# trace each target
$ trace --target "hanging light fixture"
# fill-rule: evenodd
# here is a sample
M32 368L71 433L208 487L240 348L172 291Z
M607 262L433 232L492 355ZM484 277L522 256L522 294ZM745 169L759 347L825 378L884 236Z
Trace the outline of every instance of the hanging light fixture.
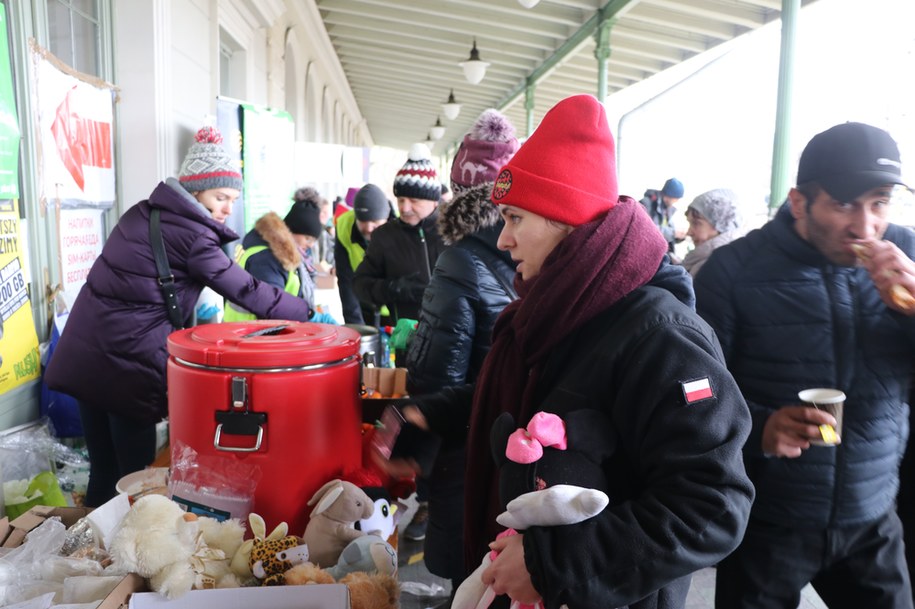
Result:
M453 89L451 89L447 102L442 105L443 112L448 120L453 120L457 118L460 113L461 108L461 104L457 103L454 96Z
M435 125L431 127L430 134L433 140L440 140L444 136L445 132L445 127L442 125L439 117L438 116Z
M431 133L427 133L427 136L423 143L427 145L430 148L434 145L435 141L432 136Z
M476 45L474 37L473 46L468 59L458 64L463 69L465 77L470 84L478 84L485 76L486 70L490 63L481 60Z
M524 8L528 9L532 8L538 4L540 0L518 0L519 4L521 4Z

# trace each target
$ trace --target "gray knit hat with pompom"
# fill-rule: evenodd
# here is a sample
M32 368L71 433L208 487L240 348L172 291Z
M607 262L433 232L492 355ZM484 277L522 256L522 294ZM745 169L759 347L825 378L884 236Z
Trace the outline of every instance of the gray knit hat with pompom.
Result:
M193 193L218 188L231 188L241 191L243 187L243 180L236 161L232 159L228 152L222 145L222 136L216 128L211 126L205 126L198 131L195 137L195 143L191 145L179 171L178 180L187 191Z

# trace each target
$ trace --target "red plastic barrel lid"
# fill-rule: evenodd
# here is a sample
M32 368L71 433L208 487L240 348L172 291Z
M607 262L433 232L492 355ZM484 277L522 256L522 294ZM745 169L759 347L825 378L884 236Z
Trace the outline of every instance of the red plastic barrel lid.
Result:
M174 332L168 338L168 351L171 356L190 363L220 368L262 368L266 369L299 367L337 362L358 354L361 337L355 330L341 326L314 323L274 320L256 320L250 321L208 324Z

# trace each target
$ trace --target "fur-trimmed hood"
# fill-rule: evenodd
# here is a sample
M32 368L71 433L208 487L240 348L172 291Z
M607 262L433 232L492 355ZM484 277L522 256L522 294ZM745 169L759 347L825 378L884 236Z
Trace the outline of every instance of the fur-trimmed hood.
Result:
M274 212L269 212L256 221L254 228L286 271L291 271L299 267L302 263L302 257L291 232L283 220ZM245 244L246 248L253 244Z
M439 204L438 230L445 244L452 245L467 236L496 225L500 219L500 214L495 204L491 201L490 196L493 186L493 182L484 182L469 189L457 196L447 205Z

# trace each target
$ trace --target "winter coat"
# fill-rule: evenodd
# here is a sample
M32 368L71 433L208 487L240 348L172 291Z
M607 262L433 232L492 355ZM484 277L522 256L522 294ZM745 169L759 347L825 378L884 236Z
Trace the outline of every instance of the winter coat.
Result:
M475 381L490 347L493 324L501 311L516 295L512 286L516 266L508 253L498 251L496 244L503 223L495 206L488 198L493 186L491 182L464 192L440 210L438 224L443 240L451 246L439 256L430 283L425 292L418 325L410 343L406 360L408 392L413 395L436 392L444 388ZM451 579L463 577L462 534L464 455L463 443L443 445L429 479L430 518L424 547L426 567L434 574Z
M359 300L379 308L387 304L395 321L404 318L418 320L421 305L422 289L413 294L405 294L392 291L391 282L399 278L411 278L418 284L427 285L431 278L434 265L440 254L446 249L436 225L438 213L437 209L414 227L398 219L389 221L374 231L363 261L355 271L353 283L354 292Z
M232 230L217 221L173 179L160 183L148 199L133 206L123 215L109 236L100 256L94 263L73 307L54 355L45 373L48 386L114 413L147 422L156 422L167 414L166 380L167 336L174 330L167 315L149 237L149 221L151 208L160 208L162 233L169 265L174 276L178 300L185 319L190 320L200 292L205 285L263 318L307 321L309 314L307 303L253 277L227 257L221 246L239 238Z
M432 278L425 292L418 326L411 340L407 358L408 390L411 394L432 393L447 387L475 381L491 342L491 332L498 314L516 295L512 286L516 266L508 253L499 251L496 244L503 223L493 203L471 195L477 190L470 190L442 209L439 221L440 233L454 246L444 251L436 263Z
M674 222L676 208L672 207L668 208L664 205L660 190L649 189L645 193L643 198L640 202L656 226L657 226L668 243L668 251L672 253L675 249L675 245L683 239L676 239L676 228Z
M744 450L747 470L758 490L753 515L765 521L804 529L853 526L875 521L892 508L898 486L898 465L908 437L908 388L915 346L915 319L887 310L865 268L836 266L796 233L790 210L786 204L770 223L715 251L694 281L699 312L717 332L729 367L749 404L754 428ZM799 404L798 391L816 387L837 388L846 394L840 445L833 447L812 447L794 459L769 458L762 451L762 430L769 416L782 406ZM883 237L915 259L915 232L891 224Z
M747 232L743 229L734 229L736 230L721 233L697 246L686 254L681 263L690 274L694 278L715 249L729 243L742 236Z
M692 293L687 275L680 269L664 263L650 284L640 287L568 336L549 356L538 388L542 409L559 415L583 409L596 409L610 419L612 431L606 440L612 455L604 463L604 472L611 485L609 506L596 516L578 524L555 527L532 527L524 531L524 557L532 582L550 609L566 603L573 607L627 607L634 609L680 609L684 606L692 572L726 557L742 538L754 492L745 472L740 452L750 426L746 404L727 369L714 332L690 308ZM468 385L421 399L420 406L431 428L444 435L463 433L474 387ZM684 383L708 378L712 396L687 402Z
M334 247L334 257L337 262L336 270L339 292L344 320L346 324L374 324L374 310L372 306L361 303L355 294L353 287L353 280L356 269L364 258L368 244L356 225L355 210L350 210L341 214L336 221L336 235Z
M257 220L253 229L246 234L242 242L243 249L247 251L259 246L268 248L252 254L244 261L244 267L250 274L264 282L282 289L286 288L290 273L294 273L298 276L299 288L298 293L292 295L304 299L314 311L314 281L296 244L291 233L282 218L274 212L269 212Z

